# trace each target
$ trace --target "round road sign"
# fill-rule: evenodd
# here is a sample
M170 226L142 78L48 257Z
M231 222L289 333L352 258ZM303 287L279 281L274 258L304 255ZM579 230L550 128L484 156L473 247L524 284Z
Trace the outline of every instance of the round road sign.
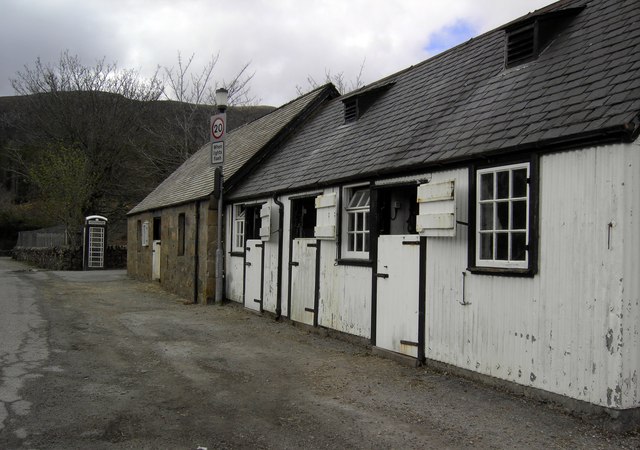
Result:
M219 117L216 117L213 121L211 127L211 133L214 140L218 140L222 138L225 129L224 122L223 118Z

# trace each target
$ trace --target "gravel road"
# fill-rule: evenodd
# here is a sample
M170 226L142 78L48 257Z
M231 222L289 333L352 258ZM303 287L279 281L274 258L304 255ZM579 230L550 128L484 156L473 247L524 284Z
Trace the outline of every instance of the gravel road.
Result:
M371 354L368 348L306 332L290 324L258 316L235 305L211 306L188 305L153 284L129 280L123 271L85 272L37 272L8 259L0 257L0 359L2 374L0 389L0 448L58 449L165 448L177 449L282 448L640 448L640 434L610 434L564 413L557 408L423 368L409 368Z

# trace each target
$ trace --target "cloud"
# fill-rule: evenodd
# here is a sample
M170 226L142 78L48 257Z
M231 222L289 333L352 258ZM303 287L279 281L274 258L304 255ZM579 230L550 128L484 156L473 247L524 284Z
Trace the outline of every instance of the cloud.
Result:
M255 75L251 91L266 104L279 105L296 97L296 86L305 86L308 74L321 81L326 71L343 72L347 80L355 78L365 58L364 81L370 82L419 62L467 39L547 4L549 0L518 2L507 0L489 0L482 2L471 0L354 0L350 1L322 0L311 2L295 0L238 0L231 2L214 2L203 0L93 0L4 0L0 23L0 50L4 58L0 70L0 95L13 95L7 79L26 64L31 65L37 57L54 62L65 48L89 64L100 58L118 62L120 67L138 69L150 76L158 65L169 66L176 64L178 50L184 55L196 54L195 64L201 66L214 54L221 53L215 74L216 80L229 79L249 60Z

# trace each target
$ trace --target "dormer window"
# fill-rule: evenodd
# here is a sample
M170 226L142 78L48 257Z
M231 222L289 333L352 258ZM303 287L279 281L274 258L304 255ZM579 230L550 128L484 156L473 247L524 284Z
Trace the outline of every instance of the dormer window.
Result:
M533 23L514 30L507 34L507 45L506 66L510 67L535 59L538 55L538 40L536 39L537 31L537 21Z
M341 98L344 108L344 123L347 124L355 122L360 119L373 104L389 89L395 84L395 80L383 80L385 81L364 87L346 95Z
M563 10L558 10L546 13L535 13L505 27L506 37L505 66L508 68L516 66L536 59L539 55L557 36L584 7L577 7Z
M345 124L349 123L354 122L358 119L358 98L354 97L344 101L344 122Z

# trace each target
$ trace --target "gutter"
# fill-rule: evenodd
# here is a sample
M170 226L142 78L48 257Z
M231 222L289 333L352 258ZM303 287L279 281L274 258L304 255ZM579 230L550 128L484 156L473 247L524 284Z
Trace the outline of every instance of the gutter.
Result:
M578 133L567 137L562 137L524 144L520 144L506 148L476 153L425 164L413 164L409 166L400 166L359 173L306 185L297 186L286 191L290 193L303 192L313 189L320 189L343 184L369 181L374 178L421 174L427 171L453 169L457 167L465 166L476 161L485 161L503 157L532 152L543 154L553 152L574 150L586 147L619 143L632 143L640 136L640 114L633 119L626 123L594 131ZM231 198L236 202L240 202L260 197L260 193L250 193Z
M274 318L278 321L281 317L282 309L282 291L281 287L282 281L282 268L283 254L284 214L284 204L278 199L279 195L274 192L273 197L274 203L279 206L278 218L279 216L278 237L278 257L277 267L278 265L277 284L276 317Z

